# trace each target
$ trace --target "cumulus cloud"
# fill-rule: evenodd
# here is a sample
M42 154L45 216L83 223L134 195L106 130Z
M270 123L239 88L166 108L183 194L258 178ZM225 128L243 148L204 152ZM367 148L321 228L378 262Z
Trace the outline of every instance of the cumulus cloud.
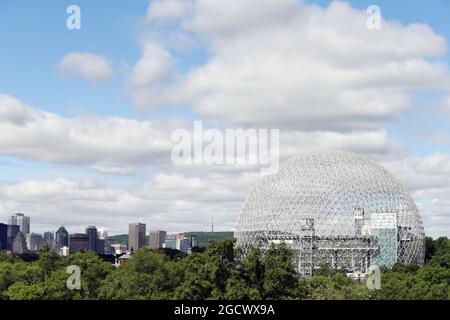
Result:
M68 179L42 180L29 180L0 186L0 218L5 219L18 208L32 217L33 231L43 232L48 229L55 230L61 224L66 225L70 232L82 231L84 226L95 224L99 227L105 227L110 234L126 233L128 223L138 221L146 223L148 228L159 228L173 232L179 232L193 230L208 230L213 215L218 230L233 230L244 199L260 176L257 172L211 172L188 170L173 167L165 172L156 172L148 177L146 181L140 184L126 187L114 187L103 182L90 179L72 180ZM411 190L421 212L427 236L435 236L448 235L450 201L446 198L450 191L450 186L447 173L439 171L431 158L410 158L409 161L397 161L381 163L392 171ZM438 176L443 180L447 179L447 183L436 184L432 187L426 184L420 184L421 179L426 180ZM411 173L421 167L423 172L418 176L418 183Z
M383 164L395 174L406 186L410 190L418 205L425 225L425 231L428 236L449 236L450 214L450 203L448 196L450 193L450 156L437 153L422 157L411 157L401 160L386 161Z
M171 164L169 157L172 145L168 133L152 122L113 117L99 118L95 117L67 118L37 109L3 93L0 98L0 153L26 159L58 163L68 163L85 165L102 173L127 174L134 171L135 165L159 163L158 169L140 184L126 187L114 187L99 181L88 179L73 180L62 178L48 181L30 180L9 184L3 184L0 188L0 215L5 219L13 212L19 209L28 213L38 222L34 226L38 232L63 223L75 231L90 223L105 227L113 233L126 232L126 225L132 221L144 221L151 227L163 228L171 231L204 230L213 215L222 230L232 230L244 198L260 176L258 168L209 166L189 167L177 167ZM402 145L388 137L385 130L368 131L338 132L314 131L282 131L280 138L282 160L299 153L316 149L338 148L366 154L378 160L395 174L412 192L420 207L428 235L445 235L448 231L443 226L448 225L449 221L447 196L450 192L450 156L442 154L434 154L424 158L407 156L406 149L402 157Z
M404 182L419 204L428 236L449 235L450 157L444 153L414 158L403 144L389 136L385 124L415 104L413 98L418 91L450 91L449 71L445 59L447 52L447 41L425 24L402 24L384 20L380 31L366 29L367 14L343 2L334 2L325 8L294 0L243 0L240 5L224 0L155 0L150 3L146 19L159 35L143 32L141 55L128 76L132 97L139 108L148 109L164 106L186 106L199 117L221 128L256 127L280 129L280 148L282 160L299 153L319 149L342 149L368 155L383 164ZM4 219L18 208L31 216L38 232L64 223L71 232L81 231L82 226L93 224L106 227L110 233L125 233L128 222L139 221L147 223L148 227L179 231L208 229L212 215L222 230L232 230L244 199L259 176L258 168L242 166L225 167L219 166L175 167L170 162L170 130L185 125L107 116L65 117L38 109L8 95L0 94L0 154L30 160L81 165L102 173L127 174L135 172L137 165L159 165L145 181L121 186L91 179L27 180L15 183L3 183L0 187L0 216ZM66 55L58 67L63 74L81 77L96 83L111 79L113 71L105 57L79 52ZM205 53L203 62L182 61L186 42ZM178 60L183 66L176 69Z
M68 118L34 108L8 95L0 94L0 154L32 160L54 163L63 163L89 165L93 168L103 172L124 173L132 171L132 166L142 164L154 164L164 158L169 158L172 144L170 140L170 126L151 121L140 121L126 118L87 116Z
M382 160L395 159L397 160L406 157L409 153L406 147L397 140L389 138L386 130L382 129L383 130L342 132L324 131L286 131L281 133L280 140L280 153L283 160L303 152L309 152L327 149L345 150L369 156L376 159Z
M245 0L239 7L228 1L197 0L194 4L193 15L187 15L179 27L182 32L187 30L194 33L204 41L211 56L206 62L178 75L161 87L136 88L132 93L138 107L154 108L159 106L188 104L193 111L204 117L236 125L285 128L301 130L332 130L377 129L412 104L411 97L418 90L450 90L450 79L447 66L442 60L447 51L446 40L433 32L427 25L415 24L404 26L394 22L385 21L381 31L368 30L366 26L367 13L355 9L343 2L334 2L326 8L305 4L293 0L271 1ZM134 72L140 69L137 63Z
M158 173L148 179L147 183L131 188L118 188L90 179L71 180L61 179L42 181L33 180L25 181L0 187L0 218L5 219L17 208L31 216L34 231L56 230L59 225L64 224L70 232L83 231L83 226L92 225L105 227L110 234L126 233L128 223L138 221L147 223L148 228L159 228L173 232L205 230L214 215L219 230L232 230L242 201L245 196L245 190L256 176L243 173L236 176L213 174L201 177L193 177L177 172L171 173ZM234 183L239 184L234 188L229 187Z
M158 82L163 78L174 63L174 60L169 52L156 43L148 42L143 47L143 54L134 67L130 78L133 85L138 86L150 86Z
M150 3L147 14L147 19L152 20L171 20L179 18L185 16L192 8L193 1L189 0L155 0Z
M112 78L113 74L112 68L108 60L104 57L100 55L86 52L70 52L63 57L59 63L58 69L62 75L77 77L82 78L94 83L102 83Z

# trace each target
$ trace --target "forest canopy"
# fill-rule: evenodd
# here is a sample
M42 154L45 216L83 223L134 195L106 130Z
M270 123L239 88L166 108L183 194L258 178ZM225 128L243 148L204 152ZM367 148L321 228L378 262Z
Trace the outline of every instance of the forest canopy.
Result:
M46 247L37 255L14 256L4 253L0 253L0 300L30 300L113 299L255 299L259 300L282 299L394 300L399 299L450 299L450 239L444 237L434 240L427 237L426 246L426 264L421 267L413 265L396 265L392 270L382 269L381 278L381 290L370 290L364 281L354 281L343 273L323 264L314 276L301 278L295 271L292 261L295 253L284 245L274 246L265 252L253 247L244 258L234 246L234 240L212 241L205 250L199 250L188 256L168 250L153 250L145 248L136 251L123 267L115 267L109 261L91 252L73 254L66 257L60 257ZM69 290L66 283L70 275L67 271L67 267L73 265L79 266L81 271L81 290Z

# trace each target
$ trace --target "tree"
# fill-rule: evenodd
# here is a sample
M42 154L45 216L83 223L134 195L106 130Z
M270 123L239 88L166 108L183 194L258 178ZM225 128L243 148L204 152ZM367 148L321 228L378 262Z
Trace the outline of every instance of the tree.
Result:
M7 297L11 300L37 300L41 299L43 294L44 290L42 283L29 284L22 282L16 282L7 289L4 294Z
M264 259L264 264L265 272L264 270L263 299L292 299L297 280L297 275L294 266L294 251L286 247L287 246L283 243L277 246L276 247L273 243L266 253Z
M81 289L80 294L82 298L87 299L96 299L98 296L98 292L104 279L112 272L114 267L110 264L104 261L98 257L95 253L91 252L82 253L78 252L69 256L64 266L75 265L79 267L81 271ZM66 279L68 278L69 274L66 274Z

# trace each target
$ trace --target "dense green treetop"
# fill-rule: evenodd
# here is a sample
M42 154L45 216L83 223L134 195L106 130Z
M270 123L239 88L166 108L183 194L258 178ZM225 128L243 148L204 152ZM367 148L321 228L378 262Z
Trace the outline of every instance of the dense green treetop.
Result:
M211 241L206 249L199 250L188 256L176 250L169 249L151 250L146 248L136 251L124 266L116 267L102 257L90 252L73 254L67 257L59 257L46 246L39 254L15 256L5 253L0 253L0 299L29 300L55 299L59 300L80 299L256 299L266 300L273 299L406 299L450 299L450 240L446 238L433 239L427 238L426 245L426 264L421 267L413 265L395 265L391 270L383 269L380 290L369 290L364 282L354 281L341 272L333 269L328 265L324 264L316 271L314 276L301 278L295 271L293 263L295 252L284 245L273 246L265 251L252 247L245 257L234 245L234 240ZM67 267L75 265L81 268L81 289L69 290L66 283L71 274L67 272Z

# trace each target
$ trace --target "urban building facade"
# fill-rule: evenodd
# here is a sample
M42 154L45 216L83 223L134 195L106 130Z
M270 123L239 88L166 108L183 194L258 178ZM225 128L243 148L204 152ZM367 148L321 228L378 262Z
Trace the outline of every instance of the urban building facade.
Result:
M44 238L44 242L51 244L53 243L54 239L54 233L49 231L47 231L46 233L45 231L43 238Z
M7 239L8 239L7 235L8 227L6 224L0 223L0 251L8 250L7 249Z
M172 249L176 249L176 244L177 234L167 234L164 246L166 248Z
M166 231L157 230L153 230L149 232L149 248L152 249L156 249L163 248L163 246L165 242L167 233Z
M128 250L130 251L134 251L139 249L145 246L146 242L146 225L141 223L131 223L133 224L129 224L129 229Z
M97 228L94 226L90 226L85 229L85 232L89 239L89 250L95 252L97 252L97 243L98 237Z
M28 250L35 252L41 250L43 243L43 236L40 234L32 233L26 235L26 242Z
M69 245L69 234L67 230L62 226L56 231L55 236L55 247L57 248L68 247Z
M96 251L94 251L98 254L105 254L105 240L103 239L97 239L96 244Z
M190 247L191 249L199 246L198 236L194 235L191 235L190 238Z
M75 234L71 234L69 237L69 251L70 253L81 252L85 252L89 251L89 245L90 245L89 241L89 237L87 234L77 233Z
M120 255L127 252L127 245L121 244L112 244L111 247L113 251L116 255Z
M27 247L25 234L20 231L16 234L16 235L12 243L12 249L11 251L16 254L22 254L28 252Z
M30 233L30 218L26 216L22 213L16 213L15 215L11 216L11 218L9 220L9 224L12 225L18 225L20 229L21 232L26 235Z
M12 251L13 251L13 244L17 235L20 231L20 227L17 225L9 225L11 224L7 225L7 250Z

